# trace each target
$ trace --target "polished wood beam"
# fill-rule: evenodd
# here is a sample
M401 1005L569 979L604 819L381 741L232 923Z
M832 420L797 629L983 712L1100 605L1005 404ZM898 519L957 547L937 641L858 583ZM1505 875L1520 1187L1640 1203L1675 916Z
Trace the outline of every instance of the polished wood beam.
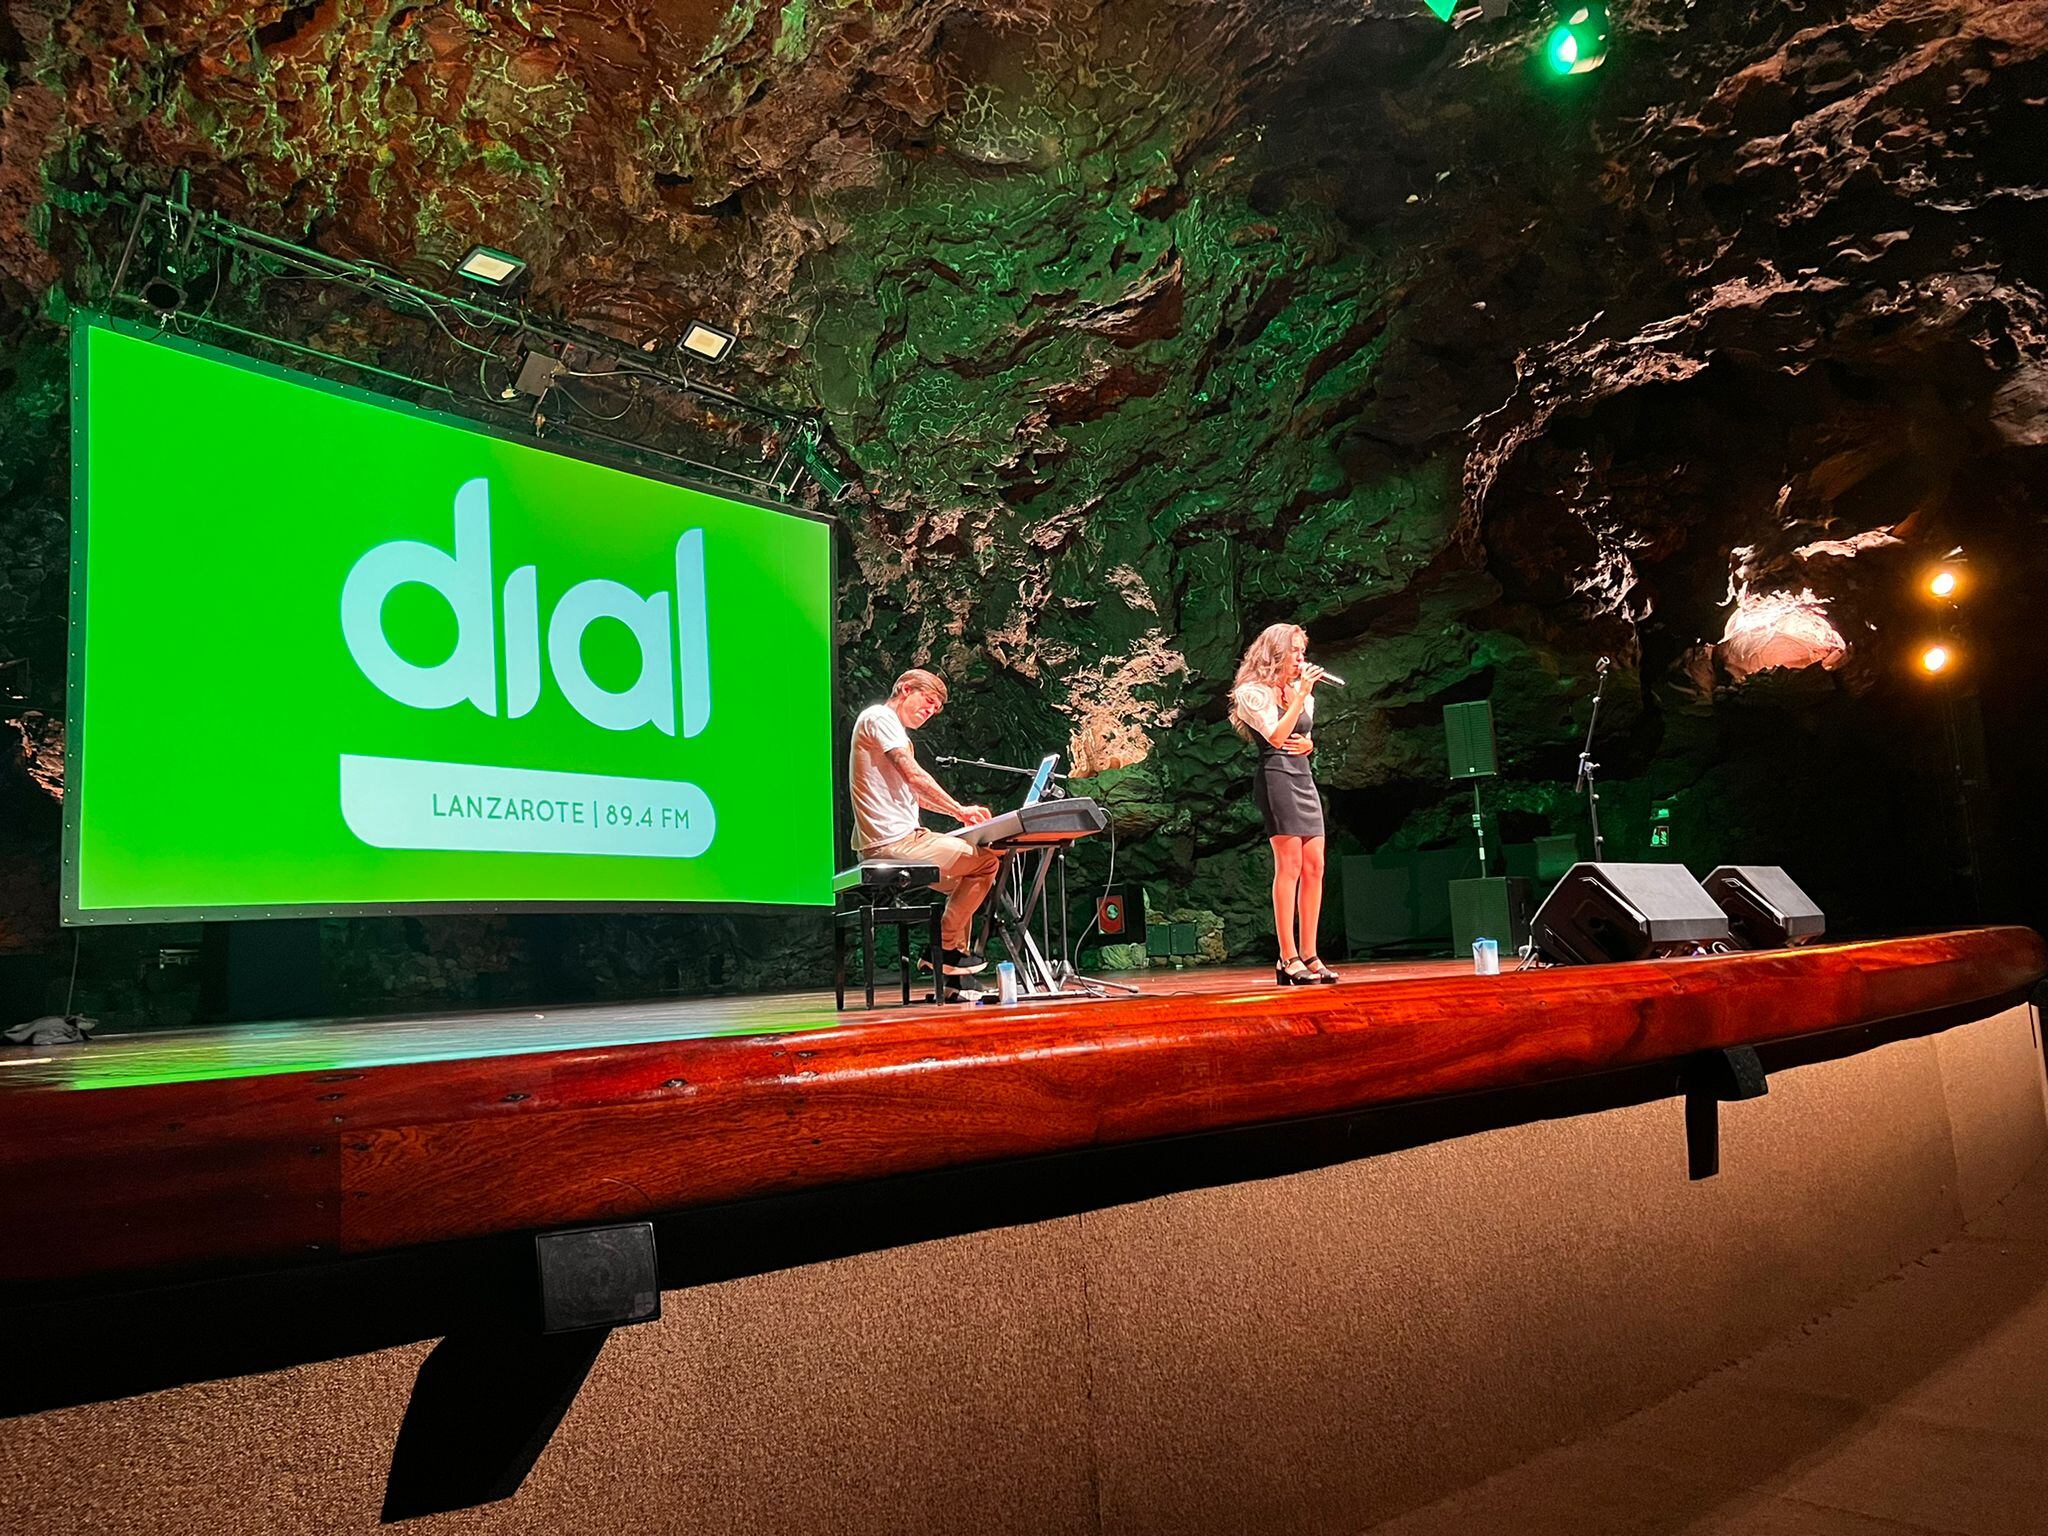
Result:
M0 1075L0 1281L22 1282L319 1258L565 1224L620 1219L875 1178L1528 1085L1851 1026L1937 1013L1976 1018L2011 1004L2048 971L2048 948L2027 929L1990 928L1874 942L1482 977L1441 968L1320 988L1276 988L1244 976L1204 991L1021 1007L896 1010L869 1015L765 1014L750 1033L745 1007L722 1002L724 1034L299 1070L222 1067L191 1080L86 1088L88 1054L55 1076ZM500 1049L480 1023L476 1050Z

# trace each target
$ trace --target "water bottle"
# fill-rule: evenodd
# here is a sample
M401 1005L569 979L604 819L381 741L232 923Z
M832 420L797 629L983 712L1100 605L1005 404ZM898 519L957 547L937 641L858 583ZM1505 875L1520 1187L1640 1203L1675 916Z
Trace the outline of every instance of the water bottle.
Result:
M1477 938L1472 945L1475 973L1479 975L1498 975L1500 971L1498 942L1491 938Z
M1012 1005L1018 1003L1019 997L1016 968L1011 961L1006 960L999 963L997 969L998 991L998 1002L1003 1005Z

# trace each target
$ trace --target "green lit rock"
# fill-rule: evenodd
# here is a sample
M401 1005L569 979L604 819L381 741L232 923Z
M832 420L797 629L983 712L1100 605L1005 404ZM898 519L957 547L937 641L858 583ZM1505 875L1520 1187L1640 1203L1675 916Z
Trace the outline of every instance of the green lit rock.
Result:
M533 263L535 302L637 342L701 315L742 336L722 383L822 414L856 487L841 507L841 693L848 717L911 663L943 669L955 692L927 747L1019 762L1057 748L1116 819L1119 871L1164 909L1208 913L1205 946L1263 961L1270 943L1269 857L1247 794L1253 754L1223 720L1236 658L1264 624L1297 621L1348 686L1324 698L1316 769L1331 798L1332 853L1451 845L1470 831L1442 760L1442 705L1490 698L1503 755L1494 813L1515 840L1582 826L1571 777L1600 655L1615 657L1599 745L1618 850L1646 835L1648 806L1677 797L1694 840L1684 856L1786 862L1847 928L1949 920L1960 911L1937 726L1896 665L1928 619L1909 597L1915 562L1965 544L2006 580L1971 618L1986 739L1986 899L1998 912L2040 913L2020 852L2048 840L2025 770L2048 746L2029 593L2043 576L2040 378L2048 367L2048 203L2037 145L2048 137L2048 27L2037 6L1932 0L1908 17L1872 0L1815 8L1646 0L1619 17L1605 67L1561 82L1535 68L1542 18L1525 8L1453 29L1409 3L928 0L657 5L174 6L62 0L9 12L0 95L0 660L25 657L42 715L62 713L69 539L61 305L103 299L120 232L105 200L191 174L194 200L252 224L434 281L472 241L505 244ZM607 992L818 981L823 925L705 918L565 920L568 938L440 921L338 929L329 946L343 1000L532 987L542 948ZM1809 592L1848 644L1838 669L1736 679L1714 654L1742 594ZM59 848L54 793L12 766L6 850L50 862ZM370 359L416 359L432 337L333 320L326 339ZM1107 868L1101 842L1074 854L1081 885ZM265 300L316 325L317 293ZM996 801L1004 784L959 776L961 790ZM44 930L0 912L0 935Z

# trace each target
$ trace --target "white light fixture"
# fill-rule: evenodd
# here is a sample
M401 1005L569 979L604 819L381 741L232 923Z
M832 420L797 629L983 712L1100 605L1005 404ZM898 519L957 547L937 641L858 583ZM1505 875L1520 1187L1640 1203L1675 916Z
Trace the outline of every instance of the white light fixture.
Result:
M488 288L501 291L513 287L527 272L527 262L506 252L481 245L472 248L458 264L457 271L462 277Z
M680 350L706 363L715 363L721 361L736 342L736 334L699 322L692 321L686 330L679 344Z

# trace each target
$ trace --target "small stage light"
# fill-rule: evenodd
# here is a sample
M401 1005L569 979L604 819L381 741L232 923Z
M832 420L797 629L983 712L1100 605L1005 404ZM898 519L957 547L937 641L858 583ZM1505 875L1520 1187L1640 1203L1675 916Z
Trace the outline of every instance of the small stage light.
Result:
M839 501L849 490L849 482L846 477L838 473L825 455L821 435L814 423L807 427L794 445L794 452L799 462L819 486L828 504Z
M1923 672L1932 675L1943 673L1953 665L1955 657L1951 649L1944 644L1936 643L1924 647L1919 656L1919 665Z
M186 302L186 292L173 277L159 274L145 281L140 290L140 297L145 305L161 319L166 319L182 310Z
M506 252L478 244L459 261L456 271L464 278L492 290L504 292L516 287L527 273L528 267L525 261Z
M736 342L736 334L694 320L686 330L678 345L682 351L703 362L714 363L721 361Z
M1597 69L1606 61L1609 43L1609 23L1606 8L1596 0L1565 0L1559 21L1550 32L1544 44L1544 58L1550 69L1558 75L1579 75Z
M1964 588L1963 574L1958 566L1947 564L1934 568L1925 579L1925 591L1936 599L1952 603L1958 601Z

